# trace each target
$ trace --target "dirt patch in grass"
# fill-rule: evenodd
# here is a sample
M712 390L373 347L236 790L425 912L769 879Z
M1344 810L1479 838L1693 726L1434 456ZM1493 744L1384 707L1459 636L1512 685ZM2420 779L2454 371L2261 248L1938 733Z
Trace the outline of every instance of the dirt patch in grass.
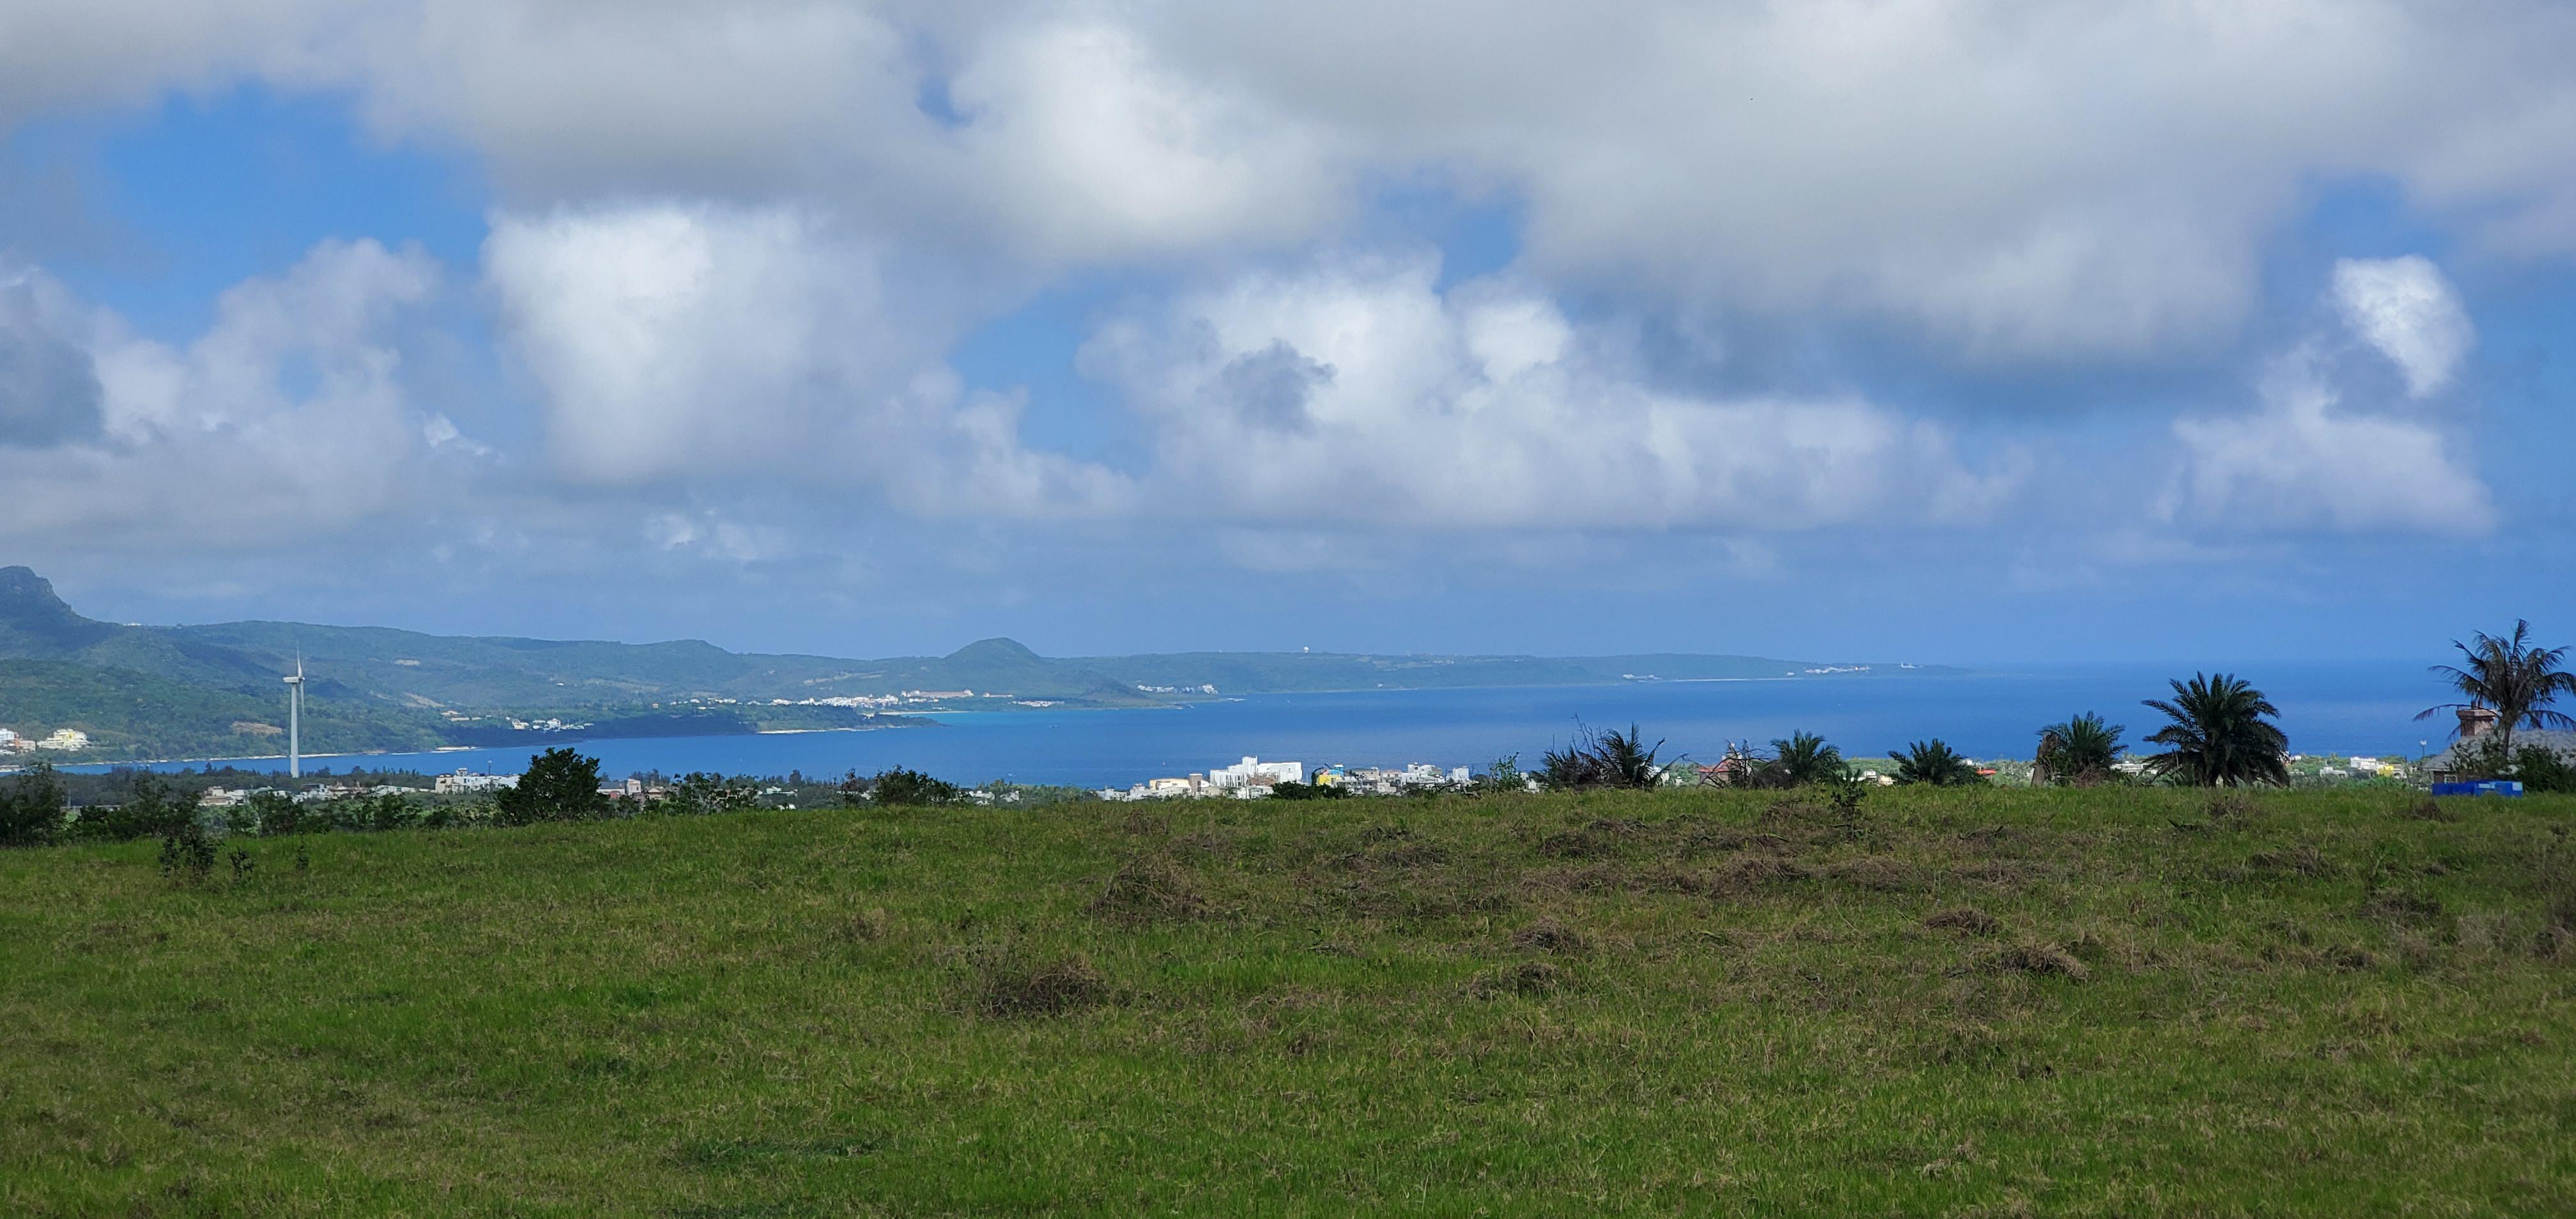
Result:
M2341 869L2327 858L2315 844L2304 842L2285 849L2260 851L2249 857L2248 866L2256 872L2277 875L2294 875L2307 878L2323 878L2338 875Z
M1906 862L1882 856L1862 856L1831 863L1824 868L1824 875L1831 880L1876 892L1897 892L1916 887L1920 882L1920 870Z
M1746 894L1812 880L1816 871L1802 863L1765 854L1741 856L1707 875L1708 890L1715 896Z
M1198 890L1190 874L1170 860L1156 855L1140 855L1129 858L1110 878L1100 894L1087 907L1091 914L1124 927L1202 918L1212 909Z
M1956 931L1979 936L1995 934L2003 929L2002 921L1974 906L1958 906L1937 911L1923 920L1923 925L1930 929Z
M1524 997L1542 997L1560 992L1570 984L1571 976L1565 969L1550 962L1532 960L1517 962L1480 975L1470 982L1468 992L1477 998L1494 998L1509 995Z
M2450 804L2426 795L2401 809L2401 815L2409 819L2441 823L2454 823L2460 821L2460 815Z
M2430 895L2406 889L2379 889L2365 897L2361 909L2365 916L2403 924L2421 924L2440 917L2444 911L2443 903Z
M873 943L885 938L892 929L892 920L883 908L871 908L848 915L842 922L842 936L852 943Z
M1032 963L1005 952L983 960L977 965L976 1010L995 1019L1053 1016L1089 1009L1106 1003L1111 996L1107 980L1083 953L1044 963Z
M1595 819L1584 826L1548 834L1539 839L1535 849L1543 857L1563 859L1592 858L1616 853L1625 843L1642 835L1645 827L1637 821L1622 819Z
M1581 953L1589 947L1590 940L1578 930L1554 919L1544 917L1512 933L1511 941L1515 946L1529 950L1565 955Z
M2044 942L2028 941L2004 948L1986 959L1985 968L1991 972L2057 976L2080 982L2090 975L2089 967L2073 953L2058 945Z

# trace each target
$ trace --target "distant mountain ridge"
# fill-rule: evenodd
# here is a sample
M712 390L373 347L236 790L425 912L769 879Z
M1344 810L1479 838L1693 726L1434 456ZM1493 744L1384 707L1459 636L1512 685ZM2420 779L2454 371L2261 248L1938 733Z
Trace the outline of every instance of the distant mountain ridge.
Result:
M251 621L195 626L124 626L83 617L28 567L0 567L0 727L81 727L128 751L274 748L272 720L284 713L280 680L301 660L309 679L308 741L313 749L413 749L445 741L488 741L497 728L460 726L466 719L526 715L641 726L646 714L731 717L746 731L769 724L832 725L846 721L795 709L834 700L897 698L924 709L1042 704L1084 707L1154 707L1219 694L1779 677L1819 667L1811 662L1728 655L1652 654L1579 658L1212 652L1049 659L1008 638L979 639L945 656L865 659L731 652L697 639L645 644L437 635L395 629Z

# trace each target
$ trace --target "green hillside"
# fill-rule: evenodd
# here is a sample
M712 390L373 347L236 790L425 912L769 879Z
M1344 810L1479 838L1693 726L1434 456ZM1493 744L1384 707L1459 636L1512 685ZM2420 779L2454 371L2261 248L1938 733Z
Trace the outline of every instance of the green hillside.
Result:
M285 753L285 697L282 685L256 694L186 684L127 670L58 661L0 660L0 725L30 736L69 727L90 735L91 750L70 760L137 757L246 757ZM308 705L302 728L303 747L310 753L432 749L452 742L435 719L388 709L316 700Z
M439 744L513 740L507 720L555 718L604 725L600 732L668 736L694 725L728 731L870 723L848 708L775 707L827 699L973 691L974 697L905 704L910 710L1003 707L1027 700L1074 707L1152 707L1203 696L1305 691L1583 684L1639 679L1682 680L1773 678L1816 667L1813 663L1742 656L1665 654L1578 658L1213 652L1062 659L1043 657L1009 638L982 639L945 656L863 659L736 653L696 640L646 644L433 635L403 630L255 621L175 627L125 626L89 619L58 598L50 583L25 567L0 568L0 662L23 662L0 695L0 725L90 730L100 757L228 756L279 750L264 730L282 713L282 678L301 664L308 677L309 748L318 752L412 750Z
M1140 1214L2550 1215L2576 1213L2576 801L2551 797L2420 809L2418 795L2271 792L2217 803L2180 789L1900 790L1870 794L1858 816L1777 794L1684 792L1367 801L781 813L253 841L202 886L163 878L151 844L0 851L0 1214L525 1215L530 1216Z

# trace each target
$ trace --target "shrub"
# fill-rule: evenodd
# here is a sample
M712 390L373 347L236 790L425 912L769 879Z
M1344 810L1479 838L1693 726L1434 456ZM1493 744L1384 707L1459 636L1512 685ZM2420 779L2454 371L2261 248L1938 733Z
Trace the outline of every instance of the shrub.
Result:
M956 785L909 768L897 767L879 773L867 782L866 797L879 806L925 806L957 803L963 791Z
M85 813L75 827L80 836L126 841L157 836L168 836L196 823L194 804L174 794L165 782L146 771L133 775L131 793L124 803L100 810L94 815Z
M283 836L323 828L310 823L305 808L285 794L277 791L259 791L250 795L241 806L240 820L246 820L262 836Z
M29 846L51 842L62 829L67 811L64 791L60 781L49 765L41 763L10 780L5 788L0 788L0 846Z
M1274 784L1269 788L1270 798L1286 800L1314 800L1347 798L1350 794L1335 784L1282 781Z
M165 877L197 883L203 883L210 874L216 859L216 845L201 826L192 820L164 835L159 861L160 870Z

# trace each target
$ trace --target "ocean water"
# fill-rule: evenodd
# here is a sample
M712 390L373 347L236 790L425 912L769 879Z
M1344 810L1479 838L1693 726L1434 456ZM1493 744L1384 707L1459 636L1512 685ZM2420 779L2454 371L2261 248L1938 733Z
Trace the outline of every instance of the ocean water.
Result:
M1476 766L1517 751L1526 767L1587 724L1605 729L1637 724L1649 740L1664 740L1664 757L1718 758L1729 740L1769 741L1798 729L1820 733L1852 756L1875 756L1933 736L1974 757L2029 756L2039 726L2093 710L2126 727L2133 745L2161 720L2139 700L2167 694L2172 666L2126 666L1989 671L1955 675L1849 674L1771 680L1262 695L1168 709L986 712L942 715L935 726L867 731L578 742L613 777L643 771L831 775L905 765L958 782L1064 783L1098 787L1211 769L1250 755L1315 764ZM2294 752L2415 755L2426 741L2438 749L2450 724L2412 717L2446 697L2420 664L2401 662L2271 663L2221 667L2251 679L2274 700ZM518 772L531 752L520 748L308 759L308 767ZM237 764L282 771L282 758Z

